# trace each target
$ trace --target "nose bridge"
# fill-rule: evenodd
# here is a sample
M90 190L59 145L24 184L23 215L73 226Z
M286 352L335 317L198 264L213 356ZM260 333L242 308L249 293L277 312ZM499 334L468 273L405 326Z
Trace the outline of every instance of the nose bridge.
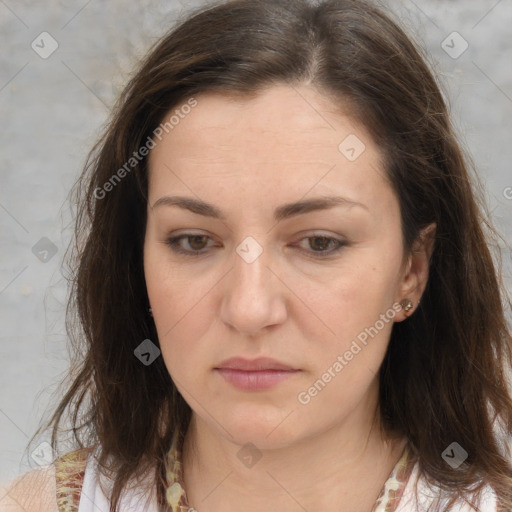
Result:
M267 267L270 263L268 259L269 253L268 249L264 248L265 243L260 236L261 243L252 236L247 236L242 241L235 249L236 253L234 260L234 274L232 277L232 291L238 294L240 299L249 299L250 302L258 298L268 290L268 282L270 278L270 273Z
M271 253L263 247L263 243L258 242L254 237L248 236L235 248L236 252L233 263L234 267L230 273L224 292L222 311L223 320L227 323L242 331L256 331L266 325L278 322L284 305L279 306L278 292L275 288L275 283L272 279L273 274L268 267L273 267L269 257Z

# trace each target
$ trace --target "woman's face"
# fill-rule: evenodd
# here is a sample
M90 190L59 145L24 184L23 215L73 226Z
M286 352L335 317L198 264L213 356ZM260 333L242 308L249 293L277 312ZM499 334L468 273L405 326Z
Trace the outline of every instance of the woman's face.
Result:
M253 99L242 100L210 92L196 97L197 105L185 110L151 152L149 162L149 195L144 265L147 288L164 361L175 384L198 418L224 438L239 443L251 442L262 448L282 447L341 425L356 429L370 420L377 402L377 372L385 354L393 322L403 320L404 314L397 305L414 284L408 259L403 260L399 204L385 176L379 151L365 130L348 117L338 114L323 96L309 87L282 86L272 86ZM268 362L252 372L230 369L222 362L235 357L247 359L270 358L296 371L277 372ZM323 202L329 196L340 198L325 207Z

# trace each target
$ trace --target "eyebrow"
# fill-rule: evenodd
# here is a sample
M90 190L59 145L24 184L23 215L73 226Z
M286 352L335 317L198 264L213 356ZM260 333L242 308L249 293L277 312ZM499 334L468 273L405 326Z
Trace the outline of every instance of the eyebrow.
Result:
M313 211L329 209L338 206L349 207L359 207L368 211L368 207L361 203L339 196L320 196L322 197L313 198L285 204L276 208L274 212L274 217L275 221L281 221L291 217L308 213ZM163 196L154 203L152 209L161 206L177 206L183 209L188 210L196 214L225 221L226 217L219 208L211 204L195 198L180 196Z

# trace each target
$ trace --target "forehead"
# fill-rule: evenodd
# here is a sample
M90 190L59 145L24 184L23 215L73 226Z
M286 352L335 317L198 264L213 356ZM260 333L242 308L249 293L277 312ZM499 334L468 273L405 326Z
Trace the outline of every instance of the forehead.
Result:
M180 116L181 120L167 133L173 137L164 136L176 156L190 156L191 152L206 148L216 151L235 149L242 153L245 148L261 151L270 145L277 155L293 158L293 152L288 148L305 151L312 150L312 154L318 153L318 149L334 149L337 156L337 147L342 138L350 133L358 132L362 139L369 139L365 130L345 114L339 112L337 106L312 88L303 86L276 85L265 89L255 96L248 97L232 96L215 92L206 92L196 97L197 104L188 114ZM238 145L242 140L246 144ZM157 148L153 153L160 153Z
M350 196L369 201L376 200L386 182L381 162L381 154L363 126L351 117L343 113L337 105L310 87L281 85L268 88L253 97L245 98L210 92L196 96L197 105L166 133L150 154L150 197L158 192L187 191L186 183L199 195L221 189L225 191L234 190L243 195L260 194L259 199L279 193L293 199L305 195L310 188L321 194L343 191Z

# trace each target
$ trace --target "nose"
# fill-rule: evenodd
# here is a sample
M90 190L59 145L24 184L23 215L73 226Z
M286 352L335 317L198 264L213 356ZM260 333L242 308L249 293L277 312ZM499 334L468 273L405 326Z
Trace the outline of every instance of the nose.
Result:
M287 314L287 299L288 289L280 278L277 266L272 264L270 252L261 247L262 252L249 242L249 244L240 244L233 258L233 267L223 281L221 310L220 314L222 321L238 331L248 335L253 335L267 327L279 324L285 321Z

